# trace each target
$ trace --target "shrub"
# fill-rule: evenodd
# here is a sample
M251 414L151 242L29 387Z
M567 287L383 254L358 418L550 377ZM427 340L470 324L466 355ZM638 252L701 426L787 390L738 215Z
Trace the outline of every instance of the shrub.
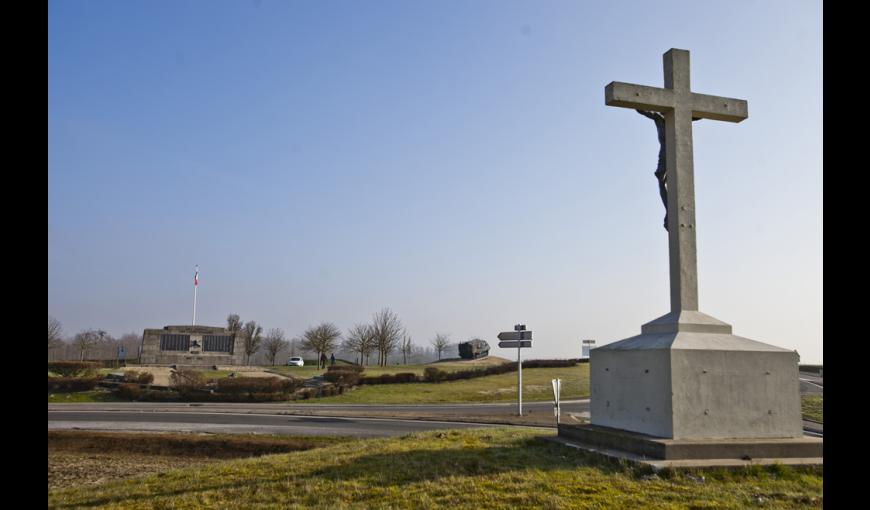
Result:
M83 378L79 377L58 377L52 378L48 377L48 392L69 392L86 391L94 389L99 381L98 377Z
M323 374L324 379L337 385L348 386L353 386L359 383L360 379L360 376L358 372L336 370L334 371L329 371Z
M299 399L305 400L309 399L317 394L317 388L306 388L296 393L296 398Z
M327 367L327 372L340 371L348 371L358 373L364 372L364 367L361 365L335 365Z
M424 370L424 380L430 382L439 382L445 380L446 374L448 374L444 371L434 367L426 367Z
M154 378L153 374L145 372L133 371L124 373L124 382L128 383L145 384L149 384L153 383Z
M98 367L97 363L91 362L67 361L54 361L52 362L48 362L48 370L57 374L63 377L86 377Z
M517 371L517 362L512 362L490 366L480 369L451 372L446 372L434 367L428 367L424 369L424 373L423 380L427 382L435 382L461 380L500 374ZM569 367L577 364L577 359L571 359L566 360L558 359L552 359L550 360L529 360L523 361L523 368L550 368Z
M139 400L143 393L138 384L132 383L125 383L117 386L115 390L115 394L120 397L125 399L134 400Z
M292 392L302 385L301 379L270 377L268 378L233 378L217 379L216 391L223 394L258 393L275 393L284 394Z
M397 374L383 374L378 376L364 377L360 378L360 384L394 384L405 383L420 382L422 379L413 373L399 373Z
M194 393L205 391L205 384L201 371L190 369L177 369L171 373L170 382L170 386L177 390L182 396L189 397Z

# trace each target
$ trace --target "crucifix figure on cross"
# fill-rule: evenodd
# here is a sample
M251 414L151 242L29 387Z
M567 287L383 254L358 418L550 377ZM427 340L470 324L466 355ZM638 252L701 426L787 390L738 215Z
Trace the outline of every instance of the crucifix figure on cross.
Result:
M664 88L653 87L617 82L612 82L605 87L605 105L615 106L659 113L663 117L664 135L665 175L667 179L667 189L663 196L666 201L670 273L671 311L698 310L693 158L692 151L692 119L708 119L732 122L740 122L748 117L748 106L745 100L700 94L690 91L689 51L672 48L664 54Z
M657 134L660 145L657 167L654 174L658 182L660 195L662 199L666 212L664 219L664 230L668 230L667 217L667 185L666 152L665 116L657 112L641 110L637 109L638 113L654 121L657 130ZM701 118L693 117L694 122Z

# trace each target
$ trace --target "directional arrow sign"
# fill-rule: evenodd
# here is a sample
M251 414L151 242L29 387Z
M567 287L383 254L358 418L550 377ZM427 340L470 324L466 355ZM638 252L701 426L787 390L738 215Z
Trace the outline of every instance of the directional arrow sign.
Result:
M532 340L532 331L513 331L511 332L501 332L498 336L499 340Z
M531 348L531 340L523 340L521 341L505 341L499 342L499 347L506 348Z

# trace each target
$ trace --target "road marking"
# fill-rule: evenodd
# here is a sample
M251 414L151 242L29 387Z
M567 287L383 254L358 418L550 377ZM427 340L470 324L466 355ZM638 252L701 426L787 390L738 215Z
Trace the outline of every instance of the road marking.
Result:
M810 384L817 387L821 389L823 389L823 386L816 383L812 381L805 379L799 378L800 381L805 383Z

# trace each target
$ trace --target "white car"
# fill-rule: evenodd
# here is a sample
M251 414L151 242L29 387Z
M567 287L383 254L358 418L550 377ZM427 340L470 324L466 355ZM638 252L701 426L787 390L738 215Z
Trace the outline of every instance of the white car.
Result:
M298 357L291 357L287 362L288 367L289 366L304 366L304 362L302 358Z

